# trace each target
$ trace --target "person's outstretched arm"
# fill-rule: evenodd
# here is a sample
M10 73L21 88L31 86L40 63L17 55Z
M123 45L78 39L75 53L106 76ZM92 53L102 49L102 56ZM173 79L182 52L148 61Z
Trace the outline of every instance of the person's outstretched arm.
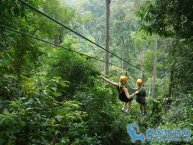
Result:
M123 89L124 89L125 95L126 95L128 99L130 99L134 98L135 94L134 93L131 95L130 96L128 90L125 86Z
M115 82L114 82L102 76L99 77L101 78L110 84L114 86L118 86L120 84Z
M131 96L134 98L133 96L137 95L139 92L139 90L138 89L134 89L133 88L134 92Z
M133 94L135 95L139 93L138 89L137 92L136 90Z

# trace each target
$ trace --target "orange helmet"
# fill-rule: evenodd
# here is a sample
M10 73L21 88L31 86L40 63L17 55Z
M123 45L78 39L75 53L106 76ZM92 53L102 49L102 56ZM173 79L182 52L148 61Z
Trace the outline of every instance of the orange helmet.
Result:
M127 82L129 78L125 76L120 76L120 79L118 80L123 81Z
M143 83L142 79L137 79L137 85L141 86Z

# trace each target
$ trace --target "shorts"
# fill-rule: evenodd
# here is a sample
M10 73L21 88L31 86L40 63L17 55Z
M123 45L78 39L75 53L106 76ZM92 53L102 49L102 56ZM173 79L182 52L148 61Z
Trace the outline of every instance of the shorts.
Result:
M134 98L129 99L125 96L119 95L119 99L123 102L126 102L127 103L132 101L133 99Z
M147 105L145 97L141 96L137 96L136 99L137 102L142 105L145 106Z

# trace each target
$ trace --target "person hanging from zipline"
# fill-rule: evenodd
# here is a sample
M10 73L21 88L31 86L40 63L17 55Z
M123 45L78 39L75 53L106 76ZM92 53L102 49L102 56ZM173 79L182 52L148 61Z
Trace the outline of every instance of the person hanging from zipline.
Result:
M130 95L129 94L126 84L127 83L129 78L125 76L121 76L119 80L119 83L114 82L102 76L101 77L101 78L110 84L114 86L116 86L117 89L119 94L119 98L123 103L122 111L127 112L125 113L129 113L130 111L131 105L131 103L133 99L132 97L136 94Z
M143 88L143 83L142 79L137 79L137 83L136 81L137 85L138 88L133 90L135 91L132 95L134 94L135 96L136 94L136 103L137 101L140 105L140 109L141 113L142 113L146 114L147 112L147 105L145 97L146 97L146 91L144 87Z

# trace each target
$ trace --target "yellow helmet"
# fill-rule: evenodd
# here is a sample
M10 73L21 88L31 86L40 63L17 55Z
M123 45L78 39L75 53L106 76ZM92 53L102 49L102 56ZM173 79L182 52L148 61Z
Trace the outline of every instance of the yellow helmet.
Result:
M137 85L141 86L143 83L142 79L137 79Z
M120 79L118 80L123 81L127 82L129 78L125 76L120 76Z

